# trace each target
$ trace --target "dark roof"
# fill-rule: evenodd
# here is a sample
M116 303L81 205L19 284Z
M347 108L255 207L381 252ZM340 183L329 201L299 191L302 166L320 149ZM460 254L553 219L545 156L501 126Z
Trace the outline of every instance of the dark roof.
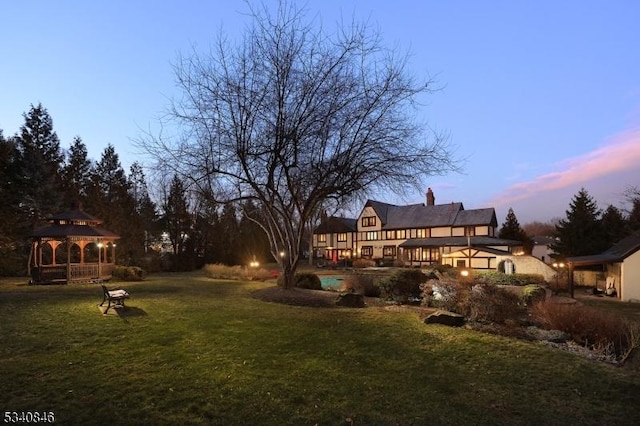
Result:
M78 209L68 211L64 212L51 216L48 220L58 222L62 220L73 221L81 221L92 222L98 224L102 223L103 221L83 211Z
M418 239L410 239L399 245L404 248L413 247L444 247L448 246L463 247L469 244L475 248L491 246L521 246L522 242L518 241L496 238L485 236L478 236L466 237L462 236L460 237L437 237Z
M365 205L373 208L382 223L382 229L399 229L456 226L470 226L485 225L497 227L497 220L494 208L488 208L465 210L462 202L434 205L417 204L400 206L369 200Z
M323 221L316 229L313 233L322 233L320 234L329 233L352 232L357 232L357 219L344 218L332 216Z
M80 209L73 209L68 211L56 214L48 218L49 224L39 228L32 232L30 236L36 238L48 237L53 238L78 237L96 238L99 237L114 239L120 238L120 236L106 229L99 227L103 221L87 213Z
M623 239L607 250L599 254L586 256L569 257L566 261L576 266L581 266L620 262L636 252L640 249L640 231L639 231Z
M494 208L485 208L481 209L462 210L458 213L453 226L463 226L486 225L492 225L497 228L497 220Z
M453 226L457 216L464 208L462 203L455 203L436 205L412 204L414 205L399 206L370 200L364 205L372 207L381 221L383 229L394 229L432 227L447 226Z
M549 245L554 244L557 242L556 238L549 236L536 236L532 237L534 244L535 245L540 245L551 246Z
M98 227L86 225L81 225L67 224L63 225L57 224L52 224L38 229L32 232L31 236L36 238L49 237L53 238L74 237L94 237L119 238L119 235L105 229Z

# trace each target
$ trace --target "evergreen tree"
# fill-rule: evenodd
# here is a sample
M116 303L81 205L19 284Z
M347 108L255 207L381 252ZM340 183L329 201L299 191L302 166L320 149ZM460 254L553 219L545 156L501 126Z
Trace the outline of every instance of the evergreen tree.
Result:
M17 187L18 173L17 164L18 153L14 139L4 139L2 130L0 128L0 195L2 199L0 206L0 276L18 275L23 273L27 261L20 256L18 248L23 246L25 236L22 232L22 224L23 220L19 206L20 200L19 191Z
M191 219L189 214L186 190L182 180L175 174L170 185L169 192L165 200L163 208L164 208L163 222L165 231L167 234L171 244L173 254L175 255L184 253L186 248L186 242L191 230Z
M583 187L574 197L570 205L570 209L566 211L566 219L562 219L556 226L558 242L550 247L562 258L597 254L607 249L607 241L602 228L602 224L600 220L600 212L596 203L586 190Z
M220 239L220 235L216 235L216 225L219 221L218 206L210 195L198 192L194 198L195 205L193 209L193 224L191 237L199 264L203 265L209 263L221 263L219 258L220 246L224 243Z
M138 225L137 227L142 230L144 242L143 246L145 254L150 252L150 247L155 245L160 239L160 230L156 205L150 198L146 180L142 166L138 162L134 162L130 167L129 182L130 189L135 205L136 218Z
M89 213L102 219L106 228L120 235L120 238L116 252L118 263L128 265L139 264L139 254L143 252L144 239L136 221L131 219L136 215L134 200L129 191L129 183L113 146L109 144L103 152L100 161L96 163L90 174L90 182L87 194L85 209Z
M19 203L18 176L17 161L19 155L14 139L5 139L2 131L0 128L0 192L2 200L0 204L0 244L5 245L14 240L17 220L19 216L19 211L18 207Z
M265 213L258 211L257 205L250 200L246 200L241 207L242 215L239 224L239 231L237 241L238 242L236 252L241 257L235 262L242 261L241 259L251 259L254 257L263 262L273 261L269 244L267 233L252 219L259 217Z
M628 187L625 193L626 197L626 201L632 206L628 211L628 224L632 232L633 231L640 231L640 188L632 186Z
M629 226L631 230L636 231L640 231L640 197L633 200L632 208L629 215L628 220Z
M238 253L238 242L240 229L237 210L233 203L227 203L223 206L219 221L215 227L215 232L220 242L219 246L218 255L221 262L228 265L241 264L245 264L253 259L244 257Z
M60 211L64 204L61 180L61 170L63 158L58 137L53 128L53 121L47 110L40 103L36 106L31 105L30 111L23 115L25 123L21 128L15 139L19 154L18 161L19 174L18 184L21 197L20 203L27 226L31 229L39 222L49 216Z
M629 235L630 230L628 221L625 218L621 210L610 204L607 209L603 213L601 219L601 223L607 247L613 246L617 242Z
M62 182L65 194L65 201L67 205L71 205L75 202L83 202L86 197L90 180L92 164L88 157L88 153L87 148L80 137L76 136L73 140L68 153L66 162L62 170Z
M521 227L512 208L510 208L503 224L499 232L499 238L520 241L523 243L523 249L525 253L530 254L533 247L533 242Z

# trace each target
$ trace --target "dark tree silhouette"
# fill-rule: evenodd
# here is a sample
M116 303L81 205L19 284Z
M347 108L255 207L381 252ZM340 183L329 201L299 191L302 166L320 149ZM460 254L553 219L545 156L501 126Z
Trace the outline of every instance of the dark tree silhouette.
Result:
M573 198L570 204L570 209L566 211L566 219L562 219L556 226L558 240L556 244L552 245L551 249L557 253L559 257L563 258L573 256L577 256L597 254L601 252L607 248L607 241L603 231L600 219L601 214L594 199L589 194L586 189L582 188Z
M504 222L499 231L499 238L508 239L522 242L524 251L524 252L530 255L533 247L533 242L521 227L512 208L510 208Z
M46 108L39 104L35 106L31 105L29 112L23 115L25 123L14 138L18 149L18 185L21 196L20 204L22 215L29 230L33 229L38 223L53 214L59 212L63 205L63 194L61 182L61 169L63 157L58 137L53 128L53 121Z

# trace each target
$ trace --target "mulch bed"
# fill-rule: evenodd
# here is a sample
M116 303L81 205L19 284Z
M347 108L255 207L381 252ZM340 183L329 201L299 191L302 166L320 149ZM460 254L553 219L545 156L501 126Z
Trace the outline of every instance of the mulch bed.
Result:
M298 306L319 307L335 307L335 301L337 293L321 290L313 290L296 288L286 289L276 286L257 290L252 293L253 297L268 302L279 303Z

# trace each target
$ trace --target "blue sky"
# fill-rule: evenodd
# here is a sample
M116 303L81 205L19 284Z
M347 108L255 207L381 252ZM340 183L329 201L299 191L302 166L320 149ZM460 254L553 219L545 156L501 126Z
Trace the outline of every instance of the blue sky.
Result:
M460 156L467 158L463 173L434 177L423 184L434 189L437 204L460 200L468 208L495 207L501 224L509 207L513 207L520 223L563 217L573 195L584 186L603 209L610 204L621 206L622 194L629 185L640 186L640 28L640 1L507 1L325 0L305 2L310 15L322 20L330 28L342 16L368 21L379 29L386 45L411 52L409 68L417 76L432 76L441 88L429 97L420 117L436 129L448 133ZM221 29L232 39L238 39L248 21L246 5L240 1L53 1L35 0L27 2L3 2L0 6L0 127L7 137L17 132L30 105L40 102L49 110L62 146L67 149L76 134L88 145L90 158L98 160L107 143L114 145L126 170L134 160L143 160L132 142L148 130L157 128L157 121L176 92L172 67L179 53L206 49ZM405 194L402 200L391 194L378 194L381 201L404 203L423 202L425 192ZM277 1L264 2L275 7Z

